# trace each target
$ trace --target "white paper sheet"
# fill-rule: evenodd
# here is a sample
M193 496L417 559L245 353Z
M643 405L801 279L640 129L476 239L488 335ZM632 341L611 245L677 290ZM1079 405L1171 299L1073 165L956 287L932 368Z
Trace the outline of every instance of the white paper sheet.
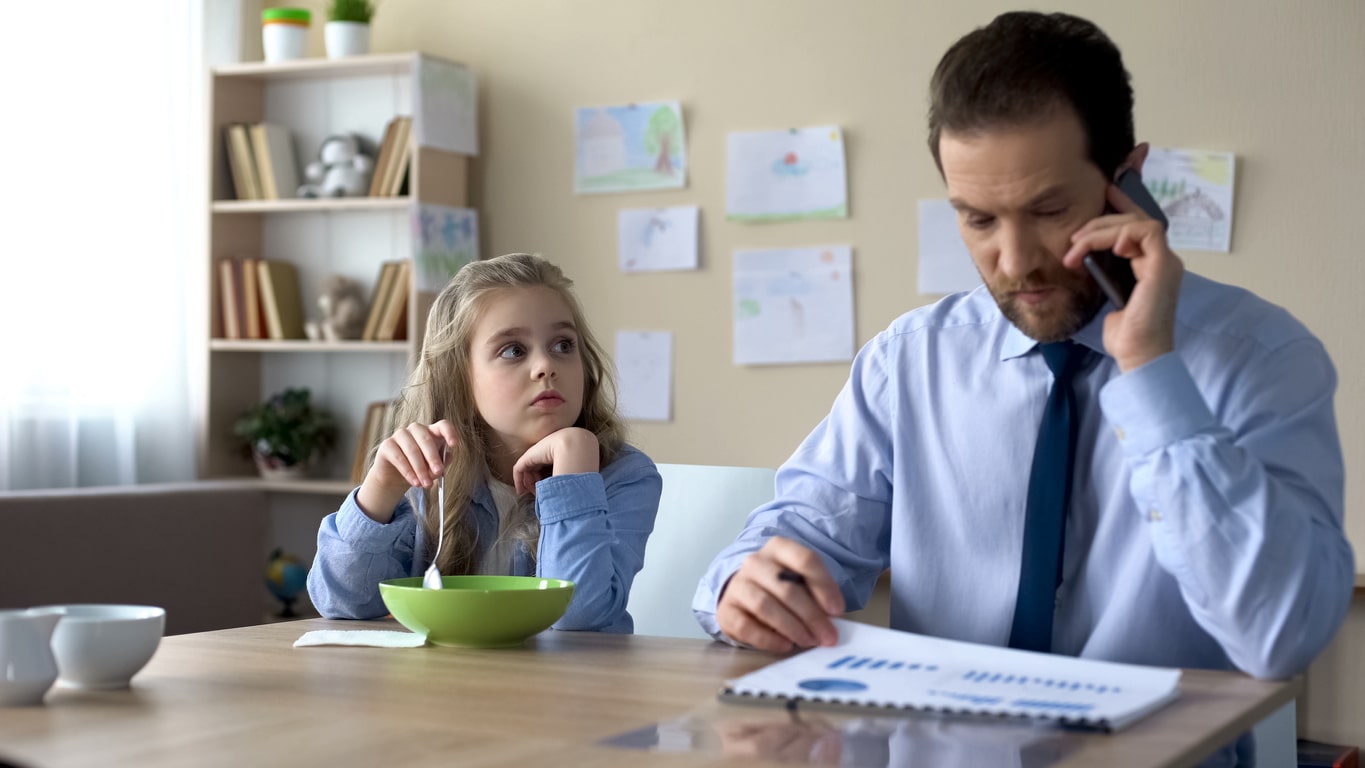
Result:
M680 270L694 270L698 268L698 237L699 209L695 206L681 206L668 208L648 209L621 209L618 215L618 253L621 272L634 272Z
M420 56L414 77L418 86L413 118L414 144L472 156L478 156L477 111L477 82L473 72L461 65Z
M575 119L575 194L681 188L685 186L687 166L686 141L682 110L678 101L669 101L576 109Z
M841 128L837 126L820 126L799 129L730 133L727 138L727 220L746 222L759 222L810 219L846 218L848 214L845 159Z
M736 251L734 255L734 362L738 365L850 361L854 350L854 330L851 247L844 245L806 248Z
M1227 152L1152 147L1142 169L1142 180L1168 217L1168 241L1172 251L1195 250L1229 252L1233 220L1234 200L1235 156Z
M731 682L728 695L760 696L901 708L1068 720L1117 730L1179 696L1180 670L1095 661L942 639L836 619L840 640L836 646L815 648L770 665Z
M949 294L974 289L982 283L958 227L956 211L948 201L943 199L920 199L918 203L918 292L922 294Z
M415 262L418 291L439 292L462 266L479 259L478 221L476 210L428 204L421 204L418 209L414 224L416 237Z
M293 647L339 646L406 648L424 647L427 639L422 635L404 631L374 630L313 630L305 633L296 640Z
M673 333L669 332L617 331L615 363L618 371L618 411L627 419L650 421L671 421Z

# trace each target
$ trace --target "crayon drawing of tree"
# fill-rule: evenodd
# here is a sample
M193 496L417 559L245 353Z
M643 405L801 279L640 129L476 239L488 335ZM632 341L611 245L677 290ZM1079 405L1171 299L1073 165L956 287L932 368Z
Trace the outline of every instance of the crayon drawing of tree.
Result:
M661 106L654 111L650 119L644 139L646 152L658 155L654 170L659 173L669 175L674 173L672 158L674 148L681 143L681 120L670 106Z

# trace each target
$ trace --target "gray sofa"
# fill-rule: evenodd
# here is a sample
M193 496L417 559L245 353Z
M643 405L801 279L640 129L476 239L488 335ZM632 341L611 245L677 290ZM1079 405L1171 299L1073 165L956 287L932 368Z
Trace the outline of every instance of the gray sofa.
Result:
M208 482L202 483L0 493L0 608L17 608L56 603L100 602L160 605L167 609L167 635L262 623L269 615L270 599L263 583L269 506L267 491L248 482Z

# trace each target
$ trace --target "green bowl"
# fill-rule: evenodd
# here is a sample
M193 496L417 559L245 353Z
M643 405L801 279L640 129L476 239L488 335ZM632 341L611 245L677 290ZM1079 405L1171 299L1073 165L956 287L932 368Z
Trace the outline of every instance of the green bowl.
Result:
M443 576L443 590L427 589L422 586L423 577L409 577L381 581L379 587L382 600L397 621L414 633L425 635L429 643L442 646L495 647L516 646L550 626L563 615L574 592L574 583L564 580L517 576L469 576Z

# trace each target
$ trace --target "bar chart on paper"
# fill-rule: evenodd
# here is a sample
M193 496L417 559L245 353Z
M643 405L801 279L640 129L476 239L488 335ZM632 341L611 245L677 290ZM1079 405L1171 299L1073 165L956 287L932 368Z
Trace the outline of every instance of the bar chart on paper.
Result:
M793 701L1041 719L1118 730L1177 697L1180 671L1064 657L946 640L842 621L838 622L841 642L831 648L816 648L775 663L733 681L722 693L722 699Z

